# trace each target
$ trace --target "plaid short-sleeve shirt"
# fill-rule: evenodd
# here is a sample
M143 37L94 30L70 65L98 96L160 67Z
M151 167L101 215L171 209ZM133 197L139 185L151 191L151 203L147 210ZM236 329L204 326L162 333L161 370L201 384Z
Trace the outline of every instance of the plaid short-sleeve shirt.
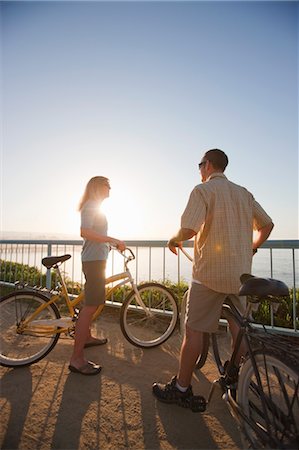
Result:
M191 229L196 232L194 247L193 280L201 283L217 292L237 294L240 286L240 277L242 273L251 273L253 229L258 230L272 221L260 205L255 200L252 194L244 188L229 181L223 173L213 173L207 181L195 187L191 193L188 203L181 219L181 227Z

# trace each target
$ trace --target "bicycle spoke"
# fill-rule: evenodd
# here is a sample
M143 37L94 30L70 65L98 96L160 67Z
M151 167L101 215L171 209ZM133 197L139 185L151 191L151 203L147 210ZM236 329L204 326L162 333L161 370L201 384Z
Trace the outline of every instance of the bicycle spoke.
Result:
M31 324L30 318L38 309L39 312L35 319L50 321L59 317L59 313L55 305L48 305L48 298L39 293L23 292L19 292L7 296L0 300L0 317L1 333L0 338L1 342L0 349L0 363L5 366L12 367L29 365L43 358L55 345L59 337L56 326L44 326ZM28 322L25 326L25 321Z
M238 390L238 402L245 413L244 424L245 433L250 441L254 442L253 448L277 448L281 449L294 448L298 445L298 432L296 422L299 412L298 387L298 374L274 356L269 355L264 352L254 355L258 373L256 373L250 359L248 359L242 368L239 379ZM266 436L264 432L266 429Z
M147 283L138 287L138 292L146 310L140 305L140 301L135 292L130 293L124 303L121 312L121 327L125 337L135 345L143 347L151 347L159 344L163 342L170 336L174 329L177 321L178 313L176 302L171 293L163 286L156 283Z

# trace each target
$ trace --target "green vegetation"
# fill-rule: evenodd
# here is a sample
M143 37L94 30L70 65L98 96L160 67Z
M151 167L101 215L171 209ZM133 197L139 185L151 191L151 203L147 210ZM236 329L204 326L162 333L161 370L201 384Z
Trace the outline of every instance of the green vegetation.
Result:
M289 328L293 328L293 289L290 289L290 297L284 297L279 300L279 305L277 310L274 314L274 326ZM266 325L271 325L271 303L267 300L263 300L260 304L257 311L253 315L254 319L259 323ZM299 288L296 291L296 327L299 328Z
M15 263L7 261L0 260L0 280L4 280L10 283L14 283L18 281L24 283L26 283L31 286L45 286L46 282L46 275L41 273L36 267L29 266L25 264ZM7 286L1 286L1 295L5 295L15 289Z
M36 286L46 287L46 273L42 273L38 268L24 264L0 260L0 280L5 281L11 283L19 282L23 284L26 284L31 287ZM81 284L77 282L72 282L69 277L65 276L66 285L70 293L76 295L81 291ZM15 290L15 287L5 286L1 286L1 296L5 295ZM51 271L51 289L55 289L57 285L57 280L55 271Z
M16 281L26 283L30 286L46 286L46 274L43 274L38 268L29 266L25 264L16 263L0 260L0 280L4 280L13 283ZM280 302L278 309L274 315L274 326L293 328L293 289L291 289L289 298L283 298ZM267 325L271 324L271 307L268 300L261 302L257 310L253 315L255 320L260 323ZM178 301L179 307L181 304L184 293L188 290L188 284L183 281L179 283L174 283L169 280L159 282L164 285L174 293ZM78 295L82 288L80 283L71 281L69 277L65 275L65 279L68 290L72 295ZM113 294L113 300L117 302L122 303L129 291L129 286L124 286L117 289ZM296 324L299 329L299 289L296 290ZM1 297L16 289L13 287L1 286ZM53 270L51 280L51 288L55 289L57 282L55 273Z

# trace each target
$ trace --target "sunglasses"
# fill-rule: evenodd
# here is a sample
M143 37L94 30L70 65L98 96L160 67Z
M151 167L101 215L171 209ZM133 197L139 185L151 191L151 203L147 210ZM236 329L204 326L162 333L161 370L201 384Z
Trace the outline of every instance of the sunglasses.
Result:
M201 169L202 166L206 164L207 160L205 161L204 161L198 164L198 168Z

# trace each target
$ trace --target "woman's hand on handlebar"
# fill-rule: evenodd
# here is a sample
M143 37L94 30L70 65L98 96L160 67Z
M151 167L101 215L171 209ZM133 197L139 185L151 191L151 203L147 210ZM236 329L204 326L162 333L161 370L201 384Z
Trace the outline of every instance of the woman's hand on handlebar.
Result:
M117 250L121 252L125 251L127 247L126 246L125 242L117 239L112 239L114 240L110 242L110 244L111 246L116 248Z

